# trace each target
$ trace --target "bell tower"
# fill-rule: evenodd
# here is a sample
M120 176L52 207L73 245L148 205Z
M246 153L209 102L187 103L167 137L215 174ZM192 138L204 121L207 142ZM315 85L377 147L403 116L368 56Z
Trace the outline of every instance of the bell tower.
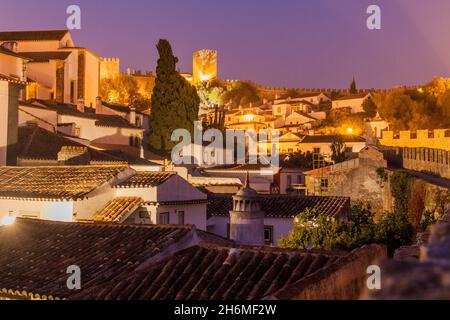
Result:
M233 198L233 209L230 213L230 239L241 245L261 246L265 246L264 237L264 213L260 207L260 198L257 192L250 187L249 176L248 171L247 173L245 184L243 188L237 192L237 193Z

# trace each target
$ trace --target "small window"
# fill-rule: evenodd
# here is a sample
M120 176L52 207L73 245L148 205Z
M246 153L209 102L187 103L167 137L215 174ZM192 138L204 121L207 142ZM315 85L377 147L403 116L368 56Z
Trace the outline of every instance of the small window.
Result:
M329 182L328 178L322 178L321 181L321 191L323 192L327 192L329 188Z
M79 127L75 127L75 131L74 133L75 137L80 137L81 135L81 128Z
M167 212L163 213L160 213L159 215L158 224L166 225L170 224L170 214Z
M178 225L184 225L185 223L185 215L184 211L178 211Z
M142 208L139 212L139 218L142 219L148 219L149 217L149 213L147 209L146 208Z
M314 148L313 152L317 154L320 154L321 150L320 148Z
M292 186L292 177L293 176L289 175L287 177L287 186L288 188Z
M133 146L134 142L134 137L135 136L131 135L129 137L129 145L132 146Z
M272 226L265 226L264 229L264 240L266 245L270 246L274 244L274 227Z

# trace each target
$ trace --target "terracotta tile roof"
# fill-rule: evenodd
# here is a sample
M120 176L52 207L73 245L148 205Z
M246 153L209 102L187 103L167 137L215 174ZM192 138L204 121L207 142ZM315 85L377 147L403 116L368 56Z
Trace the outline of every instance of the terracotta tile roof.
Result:
M11 83L22 84L27 84L27 82L21 80L17 77L8 76L3 74L0 74L0 81L6 81Z
M0 167L0 198L50 200L58 199L65 200L75 200L84 198L89 193L98 187L106 183L119 174L128 168L124 166L101 166L97 167L93 166L56 166L54 167Z
M35 100L33 101L39 103L49 108L56 110L59 115L65 115L83 118L95 120L95 125L102 127L110 127L125 128L143 130L135 125L130 124L128 120L118 115L114 115L96 114L95 109L91 108L85 107L85 112L77 111L76 105L56 103L52 101L44 100Z
M94 219L97 222L122 222L123 218L136 209L142 201L142 199L138 197L117 197L112 200L101 210L97 213Z
M12 56L17 58L21 58L26 60L30 60L24 56L20 53L15 52L8 49L0 45L0 53L1 53Z
M83 299L99 299L118 300L122 299L139 300L260 300L268 296L284 290L318 271L331 265L339 259L341 255L307 253L299 251L292 251L246 247L234 248L223 246L203 244L176 253L164 260L128 275L115 285L107 285L101 295L93 294L74 296Z
M258 164L241 164L235 165L237 164L232 164L230 165L221 165L210 168L207 170L222 170L241 171L245 171L243 172L250 171L258 171L264 169L270 169L272 165Z
M307 209L315 209L318 213L322 213L332 217L340 217L348 214L350 206L350 199L345 197L305 196L298 195L294 196L288 195L261 195L261 207L267 217L284 218L294 218L305 211ZM207 216L229 216L229 211L233 209L232 196L230 195L218 195L208 194Z
M62 39L69 31L67 30L51 30L47 31L22 31L4 32L0 32L0 41L53 41L57 41Z
M49 51L51 52L22 52L19 54L31 60L34 62L48 62L51 60L65 60L70 56L71 52Z
M209 201L206 199L194 199L190 200L185 200L165 201L148 201L142 202L142 205L160 205L164 206L177 205L190 205L201 204L205 204Z
M115 186L115 188L141 188L154 187L166 182L172 177L176 175L176 172L137 172L136 174L126 181L122 183Z
M122 113L130 113L131 109L130 110L130 106L125 105L113 104L105 102L102 102L103 106ZM149 109L145 109L139 108L141 109L136 109L136 113L138 113L142 114Z
M100 295L105 285L115 285L114 278L131 272L148 260L175 244L183 244L183 239L196 231L190 226L137 226L95 223L63 223L38 220L17 219L13 226L0 227L0 292L9 290L44 295L62 298L69 298L74 292L67 289L67 268L72 265L80 266L82 273L82 286L83 292L89 292L93 287L97 287L96 295Z
M300 142L301 144L308 143L332 143L340 136L336 135L308 135ZM343 135L341 136L343 140L343 141L348 143L353 142L363 142L367 141L363 138L358 136L348 135Z
M77 142L67 138L60 134L57 134L46 130L36 125L29 125L18 128L18 139L17 150L18 158L36 160L48 160L57 161L58 154L63 147L71 146L76 147L85 147L85 146ZM102 164L111 163L120 164L126 164L129 159L125 159L118 156L112 155L90 147L87 147L91 159L91 163Z

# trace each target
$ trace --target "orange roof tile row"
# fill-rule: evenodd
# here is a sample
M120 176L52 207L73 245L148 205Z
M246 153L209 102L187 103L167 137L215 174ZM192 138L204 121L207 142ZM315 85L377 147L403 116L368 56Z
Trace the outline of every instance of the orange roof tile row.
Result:
M132 210L136 208L142 201L142 199L138 197L117 197L112 200L101 210L97 213L94 219L97 222L119 222Z
M54 199L75 200L84 198L89 193L98 187L109 181L121 172L127 169L125 166L82 166L78 167L74 166L62 166L58 167L0 167L0 198L19 198L42 199Z

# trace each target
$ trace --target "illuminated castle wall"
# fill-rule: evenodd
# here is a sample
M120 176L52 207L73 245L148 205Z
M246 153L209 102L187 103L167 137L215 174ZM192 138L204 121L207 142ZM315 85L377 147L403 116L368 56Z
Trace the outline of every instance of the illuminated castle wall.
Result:
M416 132L406 131L401 131L397 137L392 131L387 131L383 132L383 136L380 140L380 144L384 146L395 147L420 148L430 148L439 149L443 150L450 151L450 129L437 129L433 130L417 130Z
M208 81L217 78L217 56L218 54L216 50L208 50L204 49L199 51L194 52L193 57L193 82L198 83L204 81Z
M118 75L120 71L120 59L118 58L101 58L100 65L100 79L112 78Z

